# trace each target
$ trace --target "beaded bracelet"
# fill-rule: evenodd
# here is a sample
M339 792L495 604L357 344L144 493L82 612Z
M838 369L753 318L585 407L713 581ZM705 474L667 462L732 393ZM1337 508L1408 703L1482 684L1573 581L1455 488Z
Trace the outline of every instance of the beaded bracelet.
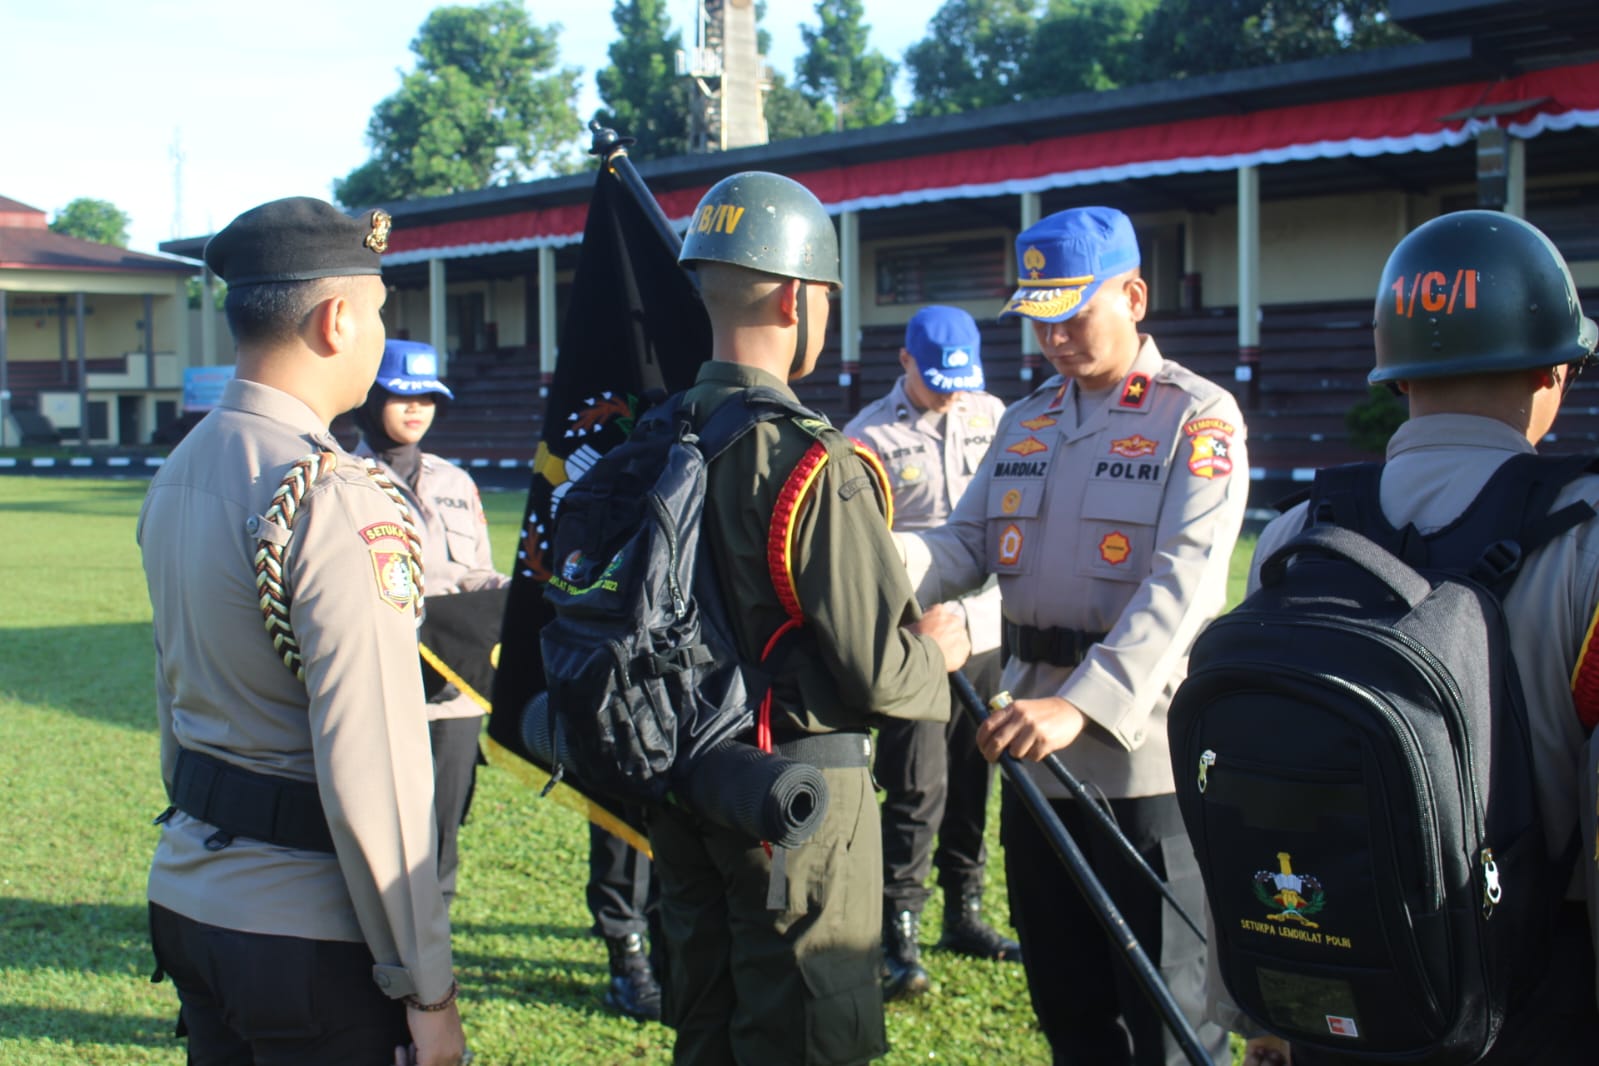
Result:
M456 1000L459 989L458 981L452 979L452 983L446 996L434 1003L422 1003L414 994L403 997L403 1001L409 1008L424 1012L434 1012L444 1010Z

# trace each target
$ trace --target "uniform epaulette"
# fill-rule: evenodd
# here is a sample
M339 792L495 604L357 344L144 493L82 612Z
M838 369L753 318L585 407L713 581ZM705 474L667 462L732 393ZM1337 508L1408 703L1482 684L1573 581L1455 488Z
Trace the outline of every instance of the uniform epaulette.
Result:
M824 441L828 438L824 435L830 431L841 436L841 431L823 419L806 417L791 417L787 420L817 440Z
M1231 395L1230 391L1223 386L1204 376L1180 364L1166 359L1154 378L1157 382L1168 383L1180 388L1198 399L1207 400L1221 394Z
M319 451L293 463L275 492L266 514L253 520L258 538L255 566L256 585L265 627L281 659L299 680L304 680L304 662L290 623L291 590L286 579L285 556L295 522L305 499L319 480L339 469L338 455L330 451ZM423 581L421 542L408 504L395 485L371 458L359 458L360 468L398 507L409 557L407 561L413 595L413 609L421 617Z

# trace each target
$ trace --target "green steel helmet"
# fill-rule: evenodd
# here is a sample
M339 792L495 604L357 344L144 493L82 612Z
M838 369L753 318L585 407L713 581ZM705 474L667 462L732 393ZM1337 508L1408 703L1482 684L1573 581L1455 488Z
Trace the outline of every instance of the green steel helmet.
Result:
M1388 259L1376 297L1374 321L1375 367L1367 379L1372 383L1540 368L1579 361L1591 356L1599 339L1599 327L1582 313L1572 276L1560 252L1541 231L1517 217L1494 211L1470 210L1446 214L1423 224L1401 240Z
M691 217L678 261L689 268L700 262L722 262L782 277L826 284L835 288L840 285L839 248L834 224L815 195L796 181L774 173L754 171L729 175L710 188Z

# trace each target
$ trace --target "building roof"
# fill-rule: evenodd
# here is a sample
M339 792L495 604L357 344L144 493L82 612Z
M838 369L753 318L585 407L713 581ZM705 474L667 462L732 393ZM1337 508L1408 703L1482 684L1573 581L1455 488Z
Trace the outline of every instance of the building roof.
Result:
M0 224L0 270L81 271L124 273L158 273L193 274L196 268L194 264L163 256L150 255L56 233L41 226ZM16 202L0 199L0 219L6 204Z
M1591 169L1591 131L1599 128L1599 26L1590 0L1393 0L1394 20L1437 40L1265 67L1022 103L714 153L649 160L649 145L639 145L636 166L668 217L681 226L711 183L739 170L762 169L787 174L810 187L832 212L862 211L862 237L926 231L944 219L993 217L995 224L1015 225L1014 195L1043 192L1045 210L1057 210L1063 197L1111 197L1126 210L1213 210L1235 203L1238 167L1271 165L1262 193L1272 199L1386 187L1418 191L1474 180L1474 137L1483 126L1499 125L1528 141L1528 168L1537 173ZM580 241L593 176L581 174L384 205L396 219L385 269L441 258L488 264L539 247L562 247ZM163 242L163 250L196 257L205 238Z

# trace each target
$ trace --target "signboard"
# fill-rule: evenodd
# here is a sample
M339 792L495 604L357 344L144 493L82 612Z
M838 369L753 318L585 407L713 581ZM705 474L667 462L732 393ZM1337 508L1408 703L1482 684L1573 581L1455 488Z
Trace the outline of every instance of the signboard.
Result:
M234 376L234 366L191 367L184 370L183 383L183 411L188 412L206 412L215 407L220 400L224 387Z

